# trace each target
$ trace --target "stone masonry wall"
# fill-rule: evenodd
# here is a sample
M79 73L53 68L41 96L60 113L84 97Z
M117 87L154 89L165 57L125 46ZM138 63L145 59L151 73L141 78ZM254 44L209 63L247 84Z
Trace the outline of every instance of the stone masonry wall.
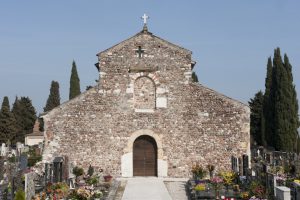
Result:
M150 78L143 76L144 77L139 77L134 83L134 101L135 109L155 109L155 100L156 102L155 95L155 86L153 80L150 79Z
M191 71L192 67L191 52L159 38L147 32L142 32L129 39L109 49L99 53L100 77L99 85L87 91L74 99L63 104L44 115L46 141L43 156L44 161L50 160L57 156L68 156L70 161L87 169L90 164L96 167L104 169L105 173L109 173L115 176L121 176L121 162L122 156L132 149L128 141L137 130L151 130L160 138L161 146L158 157L167 163L167 176L174 177L189 177L192 164L199 161L204 167L208 164L214 164L217 170L231 168L231 156L240 157L244 154L250 154L249 115L249 108L245 105L216 92L197 83L191 83ZM140 59L136 52L139 45L145 52ZM148 94L147 101L140 100L146 97L140 94ZM139 78L147 87L140 86ZM146 108L146 110L139 110L135 108ZM154 108L149 112L149 107ZM154 84L152 89L150 82Z

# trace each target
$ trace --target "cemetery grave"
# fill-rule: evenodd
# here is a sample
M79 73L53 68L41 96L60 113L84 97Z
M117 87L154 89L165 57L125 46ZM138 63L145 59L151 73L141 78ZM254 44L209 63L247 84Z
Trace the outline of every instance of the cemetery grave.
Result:
M32 196L34 200L42 200L47 198L52 199L58 198L59 199L83 199L94 200L92 199L102 200L106 199L110 195L114 195L112 189L116 187L115 185L118 185L118 182L112 180L113 177L109 175L105 175L101 169L94 169L91 165L85 174L83 168L71 165L68 161L68 157L55 157L52 163L45 163L45 173L40 176L34 178L35 191Z
M291 153L275 151L270 151L265 149L261 147L257 147L252 149L252 172L257 180L259 180L265 187L268 192L269 199L273 199L276 198L281 199L284 197L280 197L284 192L286 197L283 199L299 199L300 195L299 191L300 187L295 182L300 177L299 170L299 156L295 153Z

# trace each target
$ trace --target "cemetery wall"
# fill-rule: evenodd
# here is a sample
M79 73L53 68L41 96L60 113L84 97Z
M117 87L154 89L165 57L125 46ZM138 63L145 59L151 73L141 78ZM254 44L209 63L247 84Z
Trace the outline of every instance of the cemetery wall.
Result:
M109 173L116 176L121 176L122 156L132 154L132 135L141 130L150 131L157 142L161 144L158 151L158 159L163 163L160 167L166 167L166 176L175 177L185 177L190 175L191 166L198 161L204 166L208 164L215 165L217 170L224 169L231 169L231 156L240 157L244 154L250 155L249 115L249 108L245 105L210 89L200 84L192 82L191 78L193 63L191 59L191 52L159 38L148 32L141 32L133 37L113 47L98 54L99 58L100 77L98 85L47 113L43 116L45 124L45 148L43 154L43 159L48 162L56 156L68 156L70 161L87 169L90 164L96 167L104 169L104 173ZM141 59L136 53L136 49L140 46L145 51ZM139 79L144 77L148 79Z
M35 186L34 179L36 175L34 172L32 172L24 174L25 178L25 191L26 197L25 195L26 200L31 200L32 198L35 194Z

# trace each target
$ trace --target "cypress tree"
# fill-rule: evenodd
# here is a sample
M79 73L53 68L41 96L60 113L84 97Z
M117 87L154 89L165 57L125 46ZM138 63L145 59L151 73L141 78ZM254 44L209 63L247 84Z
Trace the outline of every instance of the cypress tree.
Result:
M16 137L17 139L15 140L19 140L24 133L23 132L22 127L23 127L22 114L20 102L17 96L15 99L15 102L13 103L12 112L16 120Z
M51 110L56 107L60 105L60 100L59 87L59 83L55 81L52 81L50 91L50 93L46 103L46 106L44 108L44 112L50 111Z
M253 138L257 143L259 145L264 145L266 144L265 139L265 137L262 125L263 117L263 103L264 97L262 92L260 91L256 93L254 98L252 99L250 99L249 104L251 113L250 116L250 133Z
M296 151L295 151L298 155L300 152L300 137L298 134L296 145Z
M198 82L198 78L195 72L192 72L192 78L193 82Z
M72 68L70 80L70 84L69 99L70 100L77 96L81 93L80 90L80 81L77 71L77 69L75 61L73 61L72 66Z
M272 61L271 57L268 58L267 67L267 72L265 82L265 90L263 104L263 115L262 122L263 120L262 127L263 127L262 131L264 132L263 135L265 135L266 143L270 146L274 146L273 143L274 143L272 135L273 131L272 129L273 119L273 113L274 113L272 96L271 93L272 84L273 68Z
M15 143L16 137L16 121L13 114L11 113L10 109L9 100L7 96L5 96L3 100L3 101L0 112L0 141L1 143L6 142L9 140L10 141L13 143Z
M27 134L32 133L34 124L36 120L36 113L35 109L32 104L32 102L29 97L21 97L20 99L16 98L15 102L14 102L12 111L14 115L17 122L17 130L18 128L17 135L17 141L24 142L25 136Z
M299 121L298 108L299 110L297 95L296 91L295 86L293 83L292 66L289 61L288 55L284 54L284 67L287 73L287 77L288 83L287 87L288 91L287 92L289 96L289 101L290 103L288 107L290 108L290 112L289 119L290 124L288 128L289 128L290 132L290 137L287 138L289 139L291 144L293 144L293 151L296 151L297 149L297 141L296 143L298 136L298 129L300 124Z
M297 129L299 125L298 112L298 102L296 96L295 86L293 84L292 72L291 70L292 68L288 60L287 56L285 56L285 62L282 61L282 59L279 48L274 50L273 68L274 66L273 73L271 92L272 99L274 106L274 113L273 130L274 146L276 150L291 152L295 151L296 147L297 135Z

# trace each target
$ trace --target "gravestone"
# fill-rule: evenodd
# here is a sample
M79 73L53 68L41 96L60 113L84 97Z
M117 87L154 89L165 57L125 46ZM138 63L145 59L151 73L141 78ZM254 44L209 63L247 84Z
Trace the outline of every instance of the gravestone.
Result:
M265 156L266 156L265 159L266 160L268 164L273 164L273 162L272 155L270 153L266 153Z
M58 182L62 182L63 180L63 166L64 158L62 157L55 157L55 159L53 161L53 181L54 183Z
M237 172L239 172L238 163L238 158L237 158L233 156L231 157L232 167L232 171Z
M21 155L19 159L19 166L20 170L28 169L27 168L28 164L28 160L27 155Z
M15 149L11 149L11 154L15 156L17 156L17 150Z
M300 184L293 182L292 187L293 185L292 190L292 199L295 200L300 200Z
M0 182L3 178L4 170L4 158L0 157Z
M21 155L23 151L24 146L25 145L20 142L17 142L16 144L17 156Z
M295 163L295 173L298 178L300 175L300 158L299 157L295 160L294 165Z
M53 182L52 174L53 172L53 164L51 163L45 163L45 185L47 185L47 183L52 182Z
M243 162L242 164L242 159L240 156L238 159L238 170L240 174L240 175L244 175L242 174L243 170L243 164L242 166Z
M271 173L267 173L266 180L266 186L267 190L273 192L275 197L276 195L276 190L273 189L276 187L276 180L274 176L275 175Z
M6 143L2 143L1 150L1 156L3 156L3 157L7 155L7 148L5 144Z
M290 188L288 188L284 186L277 186L276 189L276 196L275 196L277 200L290 200L291 198L291 193L290 195L291 191Z
M243 160L242 158L243 162L243 175L246 176L247 176L248 172L247 174L249 166L249 159L248 155L243 155Z

